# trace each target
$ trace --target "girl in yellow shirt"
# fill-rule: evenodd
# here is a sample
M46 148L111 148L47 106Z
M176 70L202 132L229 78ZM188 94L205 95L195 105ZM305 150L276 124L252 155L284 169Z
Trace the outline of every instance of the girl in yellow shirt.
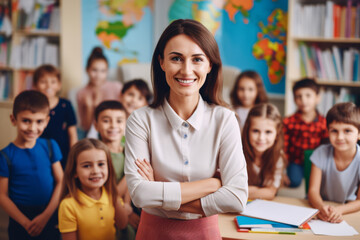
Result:
M68 162L65 171L65 185L63 193L63 197L59 209L59 227L63 240L84 239L111 239L115 239L115 226L120 229L125 228L128 221L126 212L121 200L117 195L114 171L112 166L110 153L106 145L98 140L92 139L83 139L73 146L69 154Z

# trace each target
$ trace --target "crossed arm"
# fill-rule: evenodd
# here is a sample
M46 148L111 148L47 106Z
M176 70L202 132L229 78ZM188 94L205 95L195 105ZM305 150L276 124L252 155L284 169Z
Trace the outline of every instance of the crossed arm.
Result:
M187 212L200 214L204 216L205 214L201 206L200 198L201 198L216 191L221 187L221 183L220 179L216 178L209 178L201 180L192 182L184 182L180 183L181 193L181 206L179 211L183 212ZM154 173L151 164L147 161L145 159L141 160L137 159L135 163L139 167L138 171L141 176L145 179L149 181L156 181L154 177Z

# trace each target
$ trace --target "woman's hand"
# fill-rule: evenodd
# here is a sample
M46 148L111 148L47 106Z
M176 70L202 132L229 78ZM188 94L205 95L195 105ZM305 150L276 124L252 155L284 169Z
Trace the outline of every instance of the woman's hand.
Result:
M139 167L138 172L139 174L147 180L150 181L155 181L154 176L153 170L151 164L147 161L145 159L141 160L137 159L135 162L138 167Z

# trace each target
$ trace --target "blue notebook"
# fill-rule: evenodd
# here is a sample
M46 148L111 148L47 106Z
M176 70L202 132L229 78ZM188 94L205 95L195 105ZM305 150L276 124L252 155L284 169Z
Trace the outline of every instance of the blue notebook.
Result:
M235 217L238 228L247 228L258 227L255 225L265 225L267 224L272 225L273 228L294 228L294 226L292 225L282 223L266 220L251 217L243 216L237 216Z

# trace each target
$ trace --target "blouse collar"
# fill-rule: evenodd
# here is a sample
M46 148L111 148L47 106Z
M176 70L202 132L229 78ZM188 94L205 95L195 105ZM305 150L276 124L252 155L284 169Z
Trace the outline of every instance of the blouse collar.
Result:
M187 123L191 126L196 130L200 130L202 121L204 115L205 109L205 103L202 98L200 94L198 104L193 114L186 120L184 120L179 116L177 114L172 108L166 98L165 99L163 106L163 110L173 129L177 130L183 125Z

